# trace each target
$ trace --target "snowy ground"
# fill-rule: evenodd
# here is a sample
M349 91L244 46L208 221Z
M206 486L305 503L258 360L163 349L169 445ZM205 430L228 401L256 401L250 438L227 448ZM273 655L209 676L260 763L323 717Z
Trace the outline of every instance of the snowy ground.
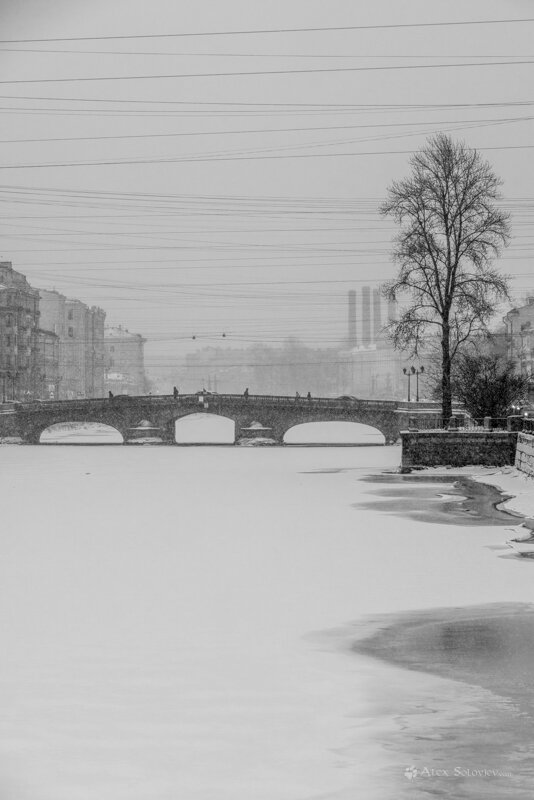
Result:
M348 644L366 617L413 609L531 601L533 573L527 564L501 557L503 527L429 524L372 507L385 486L359 478L398 467L401 450L393 447L339 448L20 447L2 446L2 522L0 562L0 634L4 655L0 663L0 794L8 800L313 800L386 800L401 796L394 781L405 781L406 760L417 753L405 753L394 733L414 728L418 703L438 705L442 719L459 720L474 699L454 682L406 671L351 653ZM426 728L437 717L425 715Z

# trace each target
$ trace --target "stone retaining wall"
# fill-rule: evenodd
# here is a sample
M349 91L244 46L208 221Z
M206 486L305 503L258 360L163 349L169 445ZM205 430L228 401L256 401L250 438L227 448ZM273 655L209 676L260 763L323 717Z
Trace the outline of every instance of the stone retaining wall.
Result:
M451 466L459 467L473 465L501 466L514 464L518 433L506 431L478 431L439 430L435 431L401 431L402 451L402 468L407 469L416 467ZM534 475L534 456L532 462Z
M519 433L518 438L515 461L516 468L529 475L534 477L534 434Z
M0 440L11 437L18 436L18 431L16 415L13 409L8 407L7 404L0 412Z

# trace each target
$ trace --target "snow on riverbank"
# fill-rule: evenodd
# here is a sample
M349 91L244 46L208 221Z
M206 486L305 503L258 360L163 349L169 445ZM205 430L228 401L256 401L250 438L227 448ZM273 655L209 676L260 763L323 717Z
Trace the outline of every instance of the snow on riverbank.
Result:
M443 475L460 475L469 477L478 482L494 486L507 495L512 495L509 499L505 500L499 507L525 517L534 517L534 479L512 466L499 468L495 467L472 466L458 468L454 467L440 467L417 470L414 474L435 477Z
M476 480L493 485L497 487L506 494L512 495L512 497L504 502L501 507L527 517L534 517L534 479L521 472L513 467L507 467L499 470L476 476Z

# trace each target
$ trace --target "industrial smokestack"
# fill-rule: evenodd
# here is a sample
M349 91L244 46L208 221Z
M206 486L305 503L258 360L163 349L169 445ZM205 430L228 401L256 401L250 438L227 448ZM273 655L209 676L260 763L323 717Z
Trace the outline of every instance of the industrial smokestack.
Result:
M365 346L369 346L371 342L371 290L369 286L364 286L362 289L362 344Z
M381 329L382 325L381 318L381 292L380 288L373 288L373 340L376 341L380 334Z
M356 304L356 290L349 290L348 295L348 345L351 349L357 346L357 327Z

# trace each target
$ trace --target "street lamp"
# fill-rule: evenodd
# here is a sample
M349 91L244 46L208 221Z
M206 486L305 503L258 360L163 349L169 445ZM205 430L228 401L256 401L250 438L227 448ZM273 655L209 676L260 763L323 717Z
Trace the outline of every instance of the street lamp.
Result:
M413 366L409 369L407 368L403 368L403 373L407 376L408 380L408 402L412 401L411 400L411 393L410 388L412 374L416 377L416 402L420 401L419 400L419 375L424 373L424 366L422 366L417 369Z
M403 368L403 373L407 376L408 380L408 402L411 402L410 387L411 374L410 372L407 368Z
M419 370L412 366L411 370L412 370L413 375L414 373L416 377L416 402L419 402L419 375L424 373L424 366L420 366Z
M510 324L510 356L513 360L514 356L514 335L513 322L514 318L520 318L520 312L515 308L507 313L507 318Z

